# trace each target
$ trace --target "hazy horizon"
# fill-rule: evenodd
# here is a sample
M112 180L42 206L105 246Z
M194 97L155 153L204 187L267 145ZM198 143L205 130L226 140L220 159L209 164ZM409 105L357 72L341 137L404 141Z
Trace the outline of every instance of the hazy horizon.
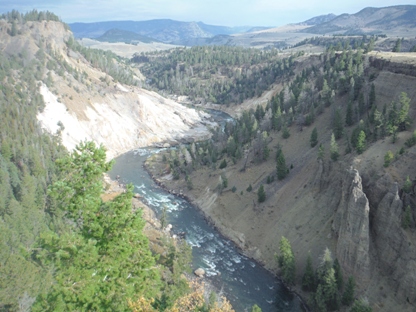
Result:
M165 0L143 1L121 0L117 2L108 0L3 0L0 6L0 13L5 13L14 9L23 13L35 9L44 11L48 10L56 14L66 23L83 22L118 21L128 20L139 21L158 19L168 19L191 22L192 21L215 25L230 26L278 26L305 21L316 16L333 13L337 15L345 13L353 14L367 7L383 7L397 5L416 4L416 0L409 1L405 3L389 0L352 0L348 2L332 2L321 0L295 0L282 3L272 0L231 0L226 2L218 0L207 1L199 0L177 0L173 1Z

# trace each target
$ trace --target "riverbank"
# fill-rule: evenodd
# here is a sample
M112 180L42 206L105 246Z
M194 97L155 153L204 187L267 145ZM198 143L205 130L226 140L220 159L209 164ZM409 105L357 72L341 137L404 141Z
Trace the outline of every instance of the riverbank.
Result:
M159 154L155 154L147 159L143 164L143 167L148 173L155 183L166 191L173 195L183 198L195 207L201 212L208 224L209 224L222 235L233 242L238 247L241 254L259 264L284 285L284 283L278 275L278 272L267 266L265 262L261 258L261 254L257 248L247 244L246 239L242 233L238 233L224 226L219 219L217 219L200 206L200 202L191 194L185 190L186 186L179 183L174 183L173 177L165 172L166 168L162 166L156 166L156 164L161 164L161 162L155 162L155 157L159 157ZM301 304L302 311L311 311L304 298L306 297L306 293L302 295L303 292L299 284L293 287L289 287L285 285L286 289L295 296L297 297Z

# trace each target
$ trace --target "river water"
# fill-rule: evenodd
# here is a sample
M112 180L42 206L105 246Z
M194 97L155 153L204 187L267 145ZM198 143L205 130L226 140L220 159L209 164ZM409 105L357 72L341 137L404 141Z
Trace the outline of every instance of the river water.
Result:
M185 232L187 242L192 246L193 262L193 270L202 267L206 272L206 278L229 299L236 312L249 311L255 303L265 312L272 311L303 311L299 299L286 289L275 277L253 260L244 256L234 243L222 236L218 231L208 224L198 209L185 200L169 193L157 185L142 166L147 157L153 153L158 153L160 149L145 148L132 151L118 157L110 173L110 177L115 179L118 175L123 183L132 183L135 188L135 192L141 195L144 202L160 217L163 207L167 207L167 214L168 222L173 225L173 233Z

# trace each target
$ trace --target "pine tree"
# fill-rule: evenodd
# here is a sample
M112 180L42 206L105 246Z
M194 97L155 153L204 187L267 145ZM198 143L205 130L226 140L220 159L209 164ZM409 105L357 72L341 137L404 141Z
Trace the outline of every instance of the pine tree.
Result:
M335 137L333 132L331 136L330 149L330 156L333 161L337 161L339 156L339 151L337 142L335 141Z
M355 300L350 312L372 312L372 309L369 304L368 300L364 299L358 299L360 300Z
M265 201L266 199L266 195L263 184L261 184L258 191L258 202L261 203Z
M362 154L364 151L366 147L366 138L365 133L362 129L358 135L356 149L358 154Z
M251 312L262 312L261 308L256 304L254 305L253 306L251 310Z
M288 127L285 125L287 124L285 124L282 130L282 138L286 139L290 137L290 133Z
M345 122L347 126L352 126L354 123L353 117L353 113L352 102L350 101L348 101L347 109L346 114L346 118Z
M354 277L350 276L347 281L346 287L342 297L342 303L347 306L351 305L354 299L355 285Z
M376 97L375 88L374 82L373 84L372 82L369 96L369 108L372 108L374 105L376 101Z
M315 288L315 276L314 271L312 265L312 259L310 253L308 253L308 255L305 270L304 274L302 278L302 289L306 291L313 291Z
M335 115L333 125L333 130L335 137L336 140L340 139L342 136L344 132L344 128L340 110L338 108L335 113Z
M412 218L412 214L410 205L407 205L406 207L402 221L402 226L405 230L406 229L411 225Z
M284 179L287 175L289 170L287 166L286 165L285 158L283 154L283 152L279 147L279 149L277 152L277 165L276 163L277 176L278 180L280 180Z
M400 103L401 107L397 117L398 117L398 122L397 122L399 129L399 131L406 131L410 123L409 112L410 104L410 100L405 92L400 93Z
M343 287L344 282L343 277L342 270L341 272L341 267L337 258L334 261L333 267L335 272L335 276L337 284L338 290L341 290Z
M324 148L322 144L320 144L318 151L318 159L323 160L323 159L325 155L325 153Z
M399 40L398 38L392 51L393 52L399 52L401 51L401 47L402 39L399 38Z
M50 194L74 225L72 231L60 234L45 231L40 237L36 257L43 265L54 267L56 281L47 295L39 297L31 311L60 310L74 311L79 310L127 310L127 298L136 298L140 296L153 297L159 290L159 274L147 240L142 231L145 223L139 211L133 214L131 204L133 186L129 185L126 190L110 202L103 203L100 196L103 188L102 178L103 173L111 168L112 163L107 163L105 150L102 146L98 148L91 141L79 144L72 154L57 161L63 177L50 187Z
M394 159L394 155L392 151L390 150L385 154L384 159L384 167L388 167L390 165L391 161L395 160Z
M310 139L310 143L311 147L315 147L317 145L318 141L318 134L317 129L315 126L314 129L312 131Z
M290 242L284 237L282 237L279 244L279 254L277 258L279 266L281 270L282 280L288 285L294 284L296 275L296 271L295 259Z
M403 186L403 190L404 192L409 194L411 192L412 182L410 179L409 175L408 175L405 181Z

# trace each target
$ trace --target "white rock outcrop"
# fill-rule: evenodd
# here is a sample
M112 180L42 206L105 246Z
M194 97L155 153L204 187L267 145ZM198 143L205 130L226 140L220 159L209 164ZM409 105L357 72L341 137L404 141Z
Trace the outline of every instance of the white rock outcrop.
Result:
M205 125L210 123L208 119L208 114L189 108L163 97L156 93L139 88L134 88L130 90L120 85L112 94L106 95L101 103L89 103L86 99L82 114L69 110L64 104L59 102L57 97L50 91L46 85L41 85L40 90L46 104L44 109L37 117L42 127L54 135L63 126L61 134L63 144L68 150L72 150L78 143L84 140L91 140L99 144L103 144L107 149L107 155L109 159L135 148L148 146L157 143L206 138L211 134Z

